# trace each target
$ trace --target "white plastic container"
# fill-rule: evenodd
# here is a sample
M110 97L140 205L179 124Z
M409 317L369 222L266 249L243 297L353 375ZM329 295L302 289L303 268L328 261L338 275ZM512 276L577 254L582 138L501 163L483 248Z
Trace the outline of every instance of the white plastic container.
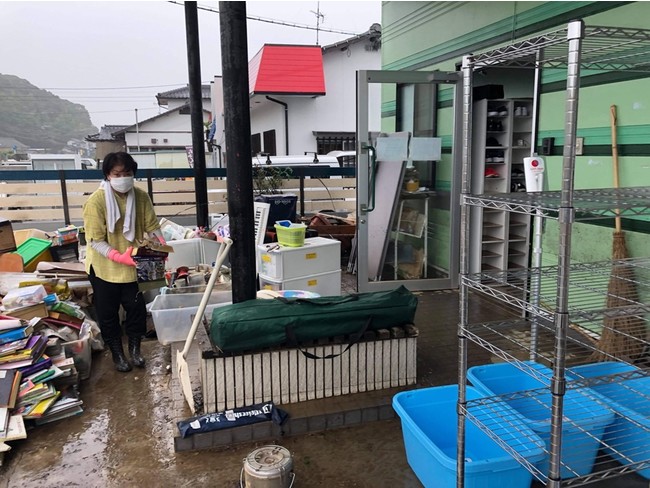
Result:
M177 294L157 295L153 302L150 309L158 340L161 344L165 345L172 342L185 341L191 327L194 316L198 310L203 293L188 293L186 294ZM211 315L214 308L231 303L233 292L229 291L217 291L212 293L204 314L207 320L211 320Z
M179 267L183 266L194 267L202 262L201 247L201 238L188 239L171 241L167 244L174 248L174 252L169 253L165 268L169 270L175 270Z
M174 253L169 253L165 268L172 271L181 266L195 267L199 264L207 264L212 265L215 261L221 243L209 239L199 238L183 239L167 243L174 248Z
M258 269L260 274L272 280L284 280L340 270L340 241L321 237L305 239L303 247L290 247L280 246L276 243L262 244L257 248Z
M260 274L259 278L261 290L299 290L313 292L323 296L337 296L341 294L341 270L339 270L302 277L279 280Z

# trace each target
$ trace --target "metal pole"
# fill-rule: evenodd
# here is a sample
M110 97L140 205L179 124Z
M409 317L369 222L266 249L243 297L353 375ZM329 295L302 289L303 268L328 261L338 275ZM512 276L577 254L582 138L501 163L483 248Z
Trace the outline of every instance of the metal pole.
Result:
M552 400L550 448L550 469L548 485L551 488L559 488L561 484L561 450L564 394L566 389L565 370L566 338L569 320L568 307L569 268L571 253L571 244L572 224L576 210L572 207L573 197L575 158L575 139L577 126L578 104L578 95L580 80L580 63L582 39L584 35L584 24L581 20L569 23L567 37L569 42L568 51L565 133L563 157L561 199L559 214L559 238L557 296L555 319L556 332L555 336L553 374L551 385Z
M198 23L197 2L184 2L185 12L186 34L188 66L192 139L195 179L196 209L197 227L209 228L205 151L204 143L203 114L200 57Z
M466 382L468 339L465 333L465 329L468 324L468 287L462 282L469 272L470 226L470 208L464 202L464 196L470 193L472 122L472 87L473 65L468 55L463 59L462 70L463 74L462 97L462 163L461 196L460 249L460 272L461 278L459 300L459 323L457 332L459 344L458 362L457 449L457 488L463 488L465 475L466 417L464 411L466 407Z
M136 107L135 112L135 117L136 125L135 123L136 129L136 135L137 151L140 152L140 140L139 129L138 114L138 110Z
M232 273L232 295L234 303L256 298L255 271L255 234L254 223L249 94L247 48L246 3L223 1L219 3L220 18L225 134L227 152L226 156L228 209L231 237L233 241L231 261Z

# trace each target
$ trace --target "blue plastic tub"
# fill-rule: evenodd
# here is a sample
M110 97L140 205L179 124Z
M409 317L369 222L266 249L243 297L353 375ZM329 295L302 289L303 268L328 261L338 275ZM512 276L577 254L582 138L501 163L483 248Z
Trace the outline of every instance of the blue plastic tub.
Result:
M569 389L564 396L564 418L571 422L563 421L561 459L562 463L561 478L568 478L587 475L592 471L596 455L606 427L614 421L614 414L610 409L589 397L588 393ZM471 367L467 374L469 380L481 393L492 396L543 388L547 390L526 397L508 400L508 404L515 409L525 418L526 424L545 441L547 453L550 452L551 410L552 397L549 387L550 381L543 382L525 373L509 362ZM526 361L527 366L535 368L550 378L553 371L542 365ZM548 475L550 467L548 454L537 466L543 474Z
M458 396L457 384L402 392L393 397L393 407L401 419L404 442L408 463L424 486L428 488L452 488L456 487L457 418L456 407ZM533 478L530 472L494 441L468 420L466 424L466 439L465 488L497 487L502 488L529 488ZM491 413L492 422L500 422L494 414L495 410L503 413L503 417L507 418L506 427L498 425L501 438L532 465L544 457L544 442L522 423L521 417L504 403L487 406L471 406L470 413L484 419ZM467 386L467 399L471 400L483 396L475 389Z
M615 420L606 430L603 440L606 452L612 457L624 465L644 461L650 459L650 399L650 377L641 378L594 386L591 388L602 396L616 413ZM635 366L619 362L601 362L569 368L567 374L573 374L580 378L591 378L638 370ZM650 479L650 468L638 471L643 478Z

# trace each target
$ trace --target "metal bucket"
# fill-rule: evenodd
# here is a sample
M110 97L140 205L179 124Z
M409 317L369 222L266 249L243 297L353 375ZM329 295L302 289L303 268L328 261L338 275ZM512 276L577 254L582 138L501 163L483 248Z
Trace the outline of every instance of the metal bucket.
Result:
M254 450L244 459L240 482L242 488L291 488L295 477L293 470L293 461L290 453L286 448L276 445L267 445Z

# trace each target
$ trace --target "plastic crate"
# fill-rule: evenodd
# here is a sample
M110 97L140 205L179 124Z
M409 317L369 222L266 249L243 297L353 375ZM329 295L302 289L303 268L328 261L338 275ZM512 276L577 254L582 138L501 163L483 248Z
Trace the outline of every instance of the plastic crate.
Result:
M31 237L27 239L17 248L16 253L22 256L24 264L24 270L27 272L34 272L39 261L52 261L52 258L50 250L51 245L51 241L34 237Z
M340 270L341 266L340 253L340 241L319 237L305 239L303 247L279 247L274 243L262 244L257 247L257 259L259 274L274 280L284 280Z
M604 451L623 465L650 460L650 402L646 399L650 398L650 376L636 379L622 380L594 386L590 388L604 397L606 401L617 414L613 423L606 428L603 439ZM590 378L640 370L637 367L619 362L601 362L568 368L567 375L574 376L578 378ZM650 480L650 467L636 472L643 477Z
M306 224L298 224L287 221L279 221L274 225L279 244L290 247L301 247L304 245L306 232Z
M193 321L193 317L198 310L203 294L199 293L188 293L184 294L169 294L156 296L151 305L150 310L159 343L164 345L174 342L185 341ZM232 297L232 291L218 291L211 294L204 313L204 317L211 317L212 309L231 303Z
M403 436L408 463L425 487L452 488L456 486L457 417L456 408L458 396L458 385L449 385L401 392L393 397L393 407L401 419ZM504 488L530 488L533 476L526 468L470 421L466 421L466 443L465 488L499 487ZM530 463L535 463L544 457L544 442L530 429L525 426L520 416L505 404L496 402L496 404L471 406L469 410L471 414L483 419L493 411L499 412L510 420L506 425L497 427L505 444ZM468 401L483 396L475 388L467 387L466 394Z
M325 273L321 273L303 277L294 278L283 280L276 280L268 277L262 274L259 275L260 290L273 290L277 291L284 290L300 290L317 293L322 296L341 296L341 269L334 271Z
M586 392L575 390L568 390L564 397L564 418L562 436L561 467L561 478L568 478L587 475L592 471L596 455L606 427L614 420L614 413L594 399ZM538 391L507 400L508 404L519 412L525 419L527 425L545 441L548 453L550 450L551 416L552 397L549 386L550 381L541 381L525 373L511 362L469 367L467 374L469 380L481 393L491 396L534 390ZM552 370L540 364L532 362L524 362L528 367L532 367L548 378L552 377ZM544 460L537 464L537 468L544 474L549 474L549 455Z

